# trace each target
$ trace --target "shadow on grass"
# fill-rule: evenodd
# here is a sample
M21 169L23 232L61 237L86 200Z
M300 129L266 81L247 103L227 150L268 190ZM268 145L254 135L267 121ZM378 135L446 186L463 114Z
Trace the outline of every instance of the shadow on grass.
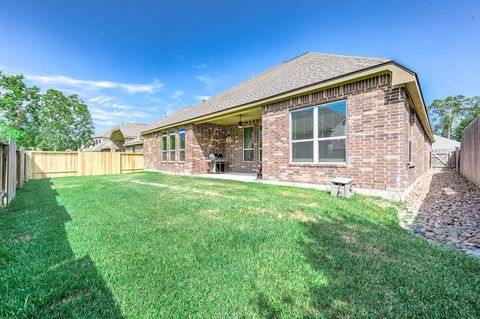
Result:
M48 179L28 182L17 194L17 197L9 207L0 210L0 274L1 278L0 289L0 317L31 318L122 318L120 310L116 305L112 295L89 256L77 258L71 248L64 225L72 219L64 207L57 204L57 193Z
M480 281L478 277L479 263L472 258L434 246L400 228L397 222L378 223L359 217L343 214L336 218L304 223L308 239L302 243L306 258L316 273L327 280L312 284L310 294L312 308L308 311L313 317L361 318L365 317L386 318L480 318L479 289Z

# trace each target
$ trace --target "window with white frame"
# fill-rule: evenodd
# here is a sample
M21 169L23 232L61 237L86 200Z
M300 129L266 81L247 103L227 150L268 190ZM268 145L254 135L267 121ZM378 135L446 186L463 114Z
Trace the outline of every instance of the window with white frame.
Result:
M253 137L253 127L244 127L243 130L243 160L246 161L253 161L254 159Z
M162 135L162 161L166 162L167 160L167 135L168 134L164 133Z
M176 136L176 130L171 130L170 133L170 145L169 143L170 156L169 161L173 162L177 159L175 157L176 149L176 140L175 142Z
M346 101L338 101L317 106L291 111L291 161L302 163L346 163Z
M179 134L179 161L185 161L185 130L184 128L180 128L178 132Z
M413 159L412 140L412 129L415 123L415 113L412 109L410 112L410 120L408 134L408 163L412 165Z
M263 139L262 132L262 126L259 126L258 138L259 148L259 160L261 163L262 159L262 137Z

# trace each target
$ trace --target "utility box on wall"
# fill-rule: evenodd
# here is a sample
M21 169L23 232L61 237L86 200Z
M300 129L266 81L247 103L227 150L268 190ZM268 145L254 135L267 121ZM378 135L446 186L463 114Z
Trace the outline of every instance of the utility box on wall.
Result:
M331 181L331 194L332 196L341 197L349 197L353 195L353 179L349 178L343 178L339 177L332 180Z

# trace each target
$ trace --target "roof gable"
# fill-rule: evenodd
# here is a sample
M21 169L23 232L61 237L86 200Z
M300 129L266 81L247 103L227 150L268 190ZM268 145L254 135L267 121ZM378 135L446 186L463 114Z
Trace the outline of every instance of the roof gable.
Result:
M153 130L214 113L257 101L317 83L388 62L392 60L384 59L363 57L331 55L309 52L293 59L287 61L270 69L263 73L213 97L206 101L199 104L184 108L172 114L153 123L144 129L144 131Z

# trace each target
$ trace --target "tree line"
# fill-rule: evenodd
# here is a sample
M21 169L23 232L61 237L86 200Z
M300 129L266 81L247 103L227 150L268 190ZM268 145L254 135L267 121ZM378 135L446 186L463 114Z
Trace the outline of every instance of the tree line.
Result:
M460 141L463 130L480 115L480 96L476 96L468 98L462 95L450 96L444 99L435 99L428 108L430 118L435 134L448 138Z
M92 145L93 124L91 115L85 102L76 94L66 95L60 91L53 89L49 89L43 94L38 86L26 86L23 75L7 75L0 71L0 137L7 140L11 138L20 146L48 151L56 151L75 150ZM469 125L476 117L480 116L480 96L468 98L460 95L435 100L427 107L435 134L460 141L463 129Z
M43 94L38 86L29 86L25 84L23 75L7 75L0 71L0 137L6 140L11 138L20 146L31 149L38 149L46 151L54 151L77 150L94 144L91 136L93 132L93 125L92 118L87 106L77 94L66 95L62 92L54 89L48 89Z

